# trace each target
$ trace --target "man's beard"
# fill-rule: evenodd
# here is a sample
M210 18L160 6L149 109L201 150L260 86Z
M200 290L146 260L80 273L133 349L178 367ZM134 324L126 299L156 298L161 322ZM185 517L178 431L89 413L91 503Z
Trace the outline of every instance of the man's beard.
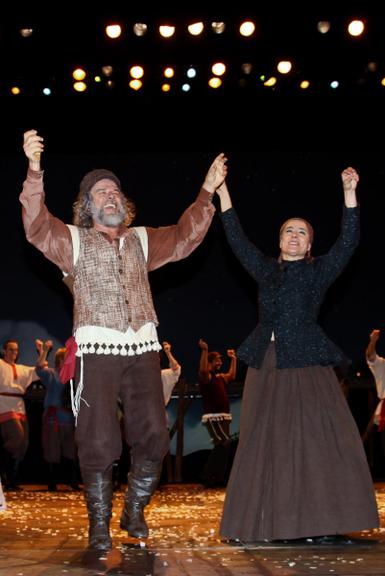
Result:
M106 214L102 208L98 209L92 203L91 210L91 214L94 221L95 222L104 226L113 228L118 226L123 223L126 217L126 211L121 204L118 208L118 212L114 214Z

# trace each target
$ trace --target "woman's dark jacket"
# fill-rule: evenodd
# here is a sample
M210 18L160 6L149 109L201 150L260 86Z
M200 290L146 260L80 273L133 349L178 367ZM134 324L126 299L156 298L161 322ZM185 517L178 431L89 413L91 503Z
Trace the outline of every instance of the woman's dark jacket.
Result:
M259 321L256 327L237 350L238 357L251 367L260 368L267 348L274 333L277 362L277 368L296 368L314 365L337 365L345 360L343 353L327 336L317 321L319 311L327 289L341 272L351 257L359 241L359 209L344 207L340 236L327 254L310 260L305 259L280 262L261 253L259 249L246 238L233 207L222 213L221 217L227 238L233 251L241 263L259 286L258 302L259 312Z

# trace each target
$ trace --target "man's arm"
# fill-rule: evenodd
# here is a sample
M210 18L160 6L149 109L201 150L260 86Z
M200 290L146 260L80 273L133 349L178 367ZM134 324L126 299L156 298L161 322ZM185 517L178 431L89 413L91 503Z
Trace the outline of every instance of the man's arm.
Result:
M201 243L209 227L216 209L212 203L212 197L215 190L223 181L227 173L226 158L223 154L219 154L211 165L207 173L202 187L195 202L186 209L176 225L156 228L147 227L149 253L148 254L148 269L153 270L169 262L177 261L186 257Z
M69 229L62 221L50 214L44 202L45 198L43 183L43 172L40 166L40 155L43 148L43 140L34 129L24 134L24 151L29 163L27 175L20 198L22 206L22 218L27 240L42 252L47 258L53 262L62 270L68 273L72 271L73 258L72 253L72 241Z
M366 349L366 359L370 362L374 362L376 358L376 345L378 340L380 336L380 330L376 329L371 332L371 333L369 337L369 341L368 345Z
M210 375L208 367L208 346L206 342L201 338L198 343L199 347L201 351L199 367L199 373L198 371L199 379L200 383L207 384L210 380Z
M51 340L48 340L43 343L40 341L36 341L36 343L39 354L36 364L36 369L44 369L48 354L52 348L53 344Z
M222 374L227 384L235 380L236 376L237 363L237 359L236 354L234 349L230 349L226 351L228 356L231 360L229 370L227 373Z
M169 363L169 368L175 372L179 370L180 366L179 362L176 360L171 351L171 344L167 342L163 342L162 345L164 351L168 359Z

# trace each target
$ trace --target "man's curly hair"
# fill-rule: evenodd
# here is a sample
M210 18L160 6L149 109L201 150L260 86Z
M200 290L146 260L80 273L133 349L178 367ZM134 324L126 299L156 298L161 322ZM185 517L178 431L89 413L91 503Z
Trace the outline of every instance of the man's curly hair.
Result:
M121 189L121 183L117 176L111 171L103 169L95 169L85 175L80 184L80 188L79 193L75 202L73 205L73 222L76 226L90 228L93 226L92 210L93 199L91 195L91 189L98 181L106 178L112 180L118 187L121 193L122 204L126 214L124 225L129 226L133 221L136 214L136 208L134 202L125 196Z

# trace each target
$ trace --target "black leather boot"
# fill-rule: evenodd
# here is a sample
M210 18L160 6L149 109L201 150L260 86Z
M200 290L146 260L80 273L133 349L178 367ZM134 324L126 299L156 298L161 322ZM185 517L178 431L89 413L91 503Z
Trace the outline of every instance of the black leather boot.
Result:
M5 476L4 489L8 491L18 491L23 489L19 486L18 479L18 472L20 461L14 458L8 453L5 456Z
M82 477L84 485L84 492L87 505L89 520L89 547L93 549L102 550L109 550L112 546L112 541L109 528L112 511L112 498L113 494L112 473L111 469L103 473L101 472L94 472L82 471Z
M152 495L155 491L159 481L162 463L149 461L145 461L136 465L134 464L128 474L128 485L120 521L120 528L127 531L130 536L138 538L148 537L149 532L148 527L144 517L144 508L149 502Z

